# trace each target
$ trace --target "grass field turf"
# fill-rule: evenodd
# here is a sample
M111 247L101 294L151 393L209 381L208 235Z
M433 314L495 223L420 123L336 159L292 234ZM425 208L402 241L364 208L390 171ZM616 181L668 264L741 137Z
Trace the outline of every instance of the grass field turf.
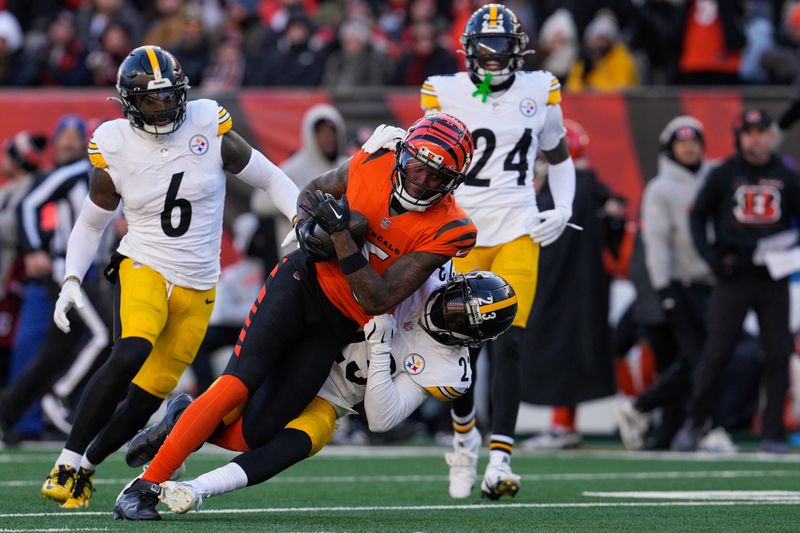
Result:
M39 487L58 451L0 450L0 532L17 531L325 531L436 532L459 531L758 531L800 531L800 454L777 459L747 453L731 458L707 458L666 455L629 454L621 451L594 449L554 454L515 453L514 470L523 477L522 489L516 498L497 502L482 500L477 486L472 499L454 502L447 494L447 474L442 448L428 447L330 448L318 456L297 466L265 484L207 500L201 512L175 516L161 508L165 520L154 524L112 521L113 502L120 489L137 472L126 467L121 454L113 455L101 469L90 511L67 512L39 496ZM231 455L199 452L190 458L187 475L192 476L225 463ZM689 491L693 494L676 494L671 500L658 497L640 498L628 493L613 497L598 492ZM736 491L731 493L707 494L703 500L696 491ZM485 453L480 464L481 473L486 460Z

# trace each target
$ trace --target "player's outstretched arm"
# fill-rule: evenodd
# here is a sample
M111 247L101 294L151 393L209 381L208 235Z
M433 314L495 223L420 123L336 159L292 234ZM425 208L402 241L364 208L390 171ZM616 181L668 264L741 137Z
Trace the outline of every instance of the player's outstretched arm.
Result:
M223 135L222 140L221 153L224 170L252 186L265 190L280 211L290 220L294 219L296 212L295 203L299 192L297 186L280 168L275 165L259 151L253 148L232 129Z
M83 301L80 285L85 274L95 257L103 232L113 217L120 200L110 176L106 171L94 167L90 176L89 194L84 203L69 238L65 262L65 279L54 310L54 321L59 328L67 334L70 330L70 323L65 314L74 306L82 309Z
M407 418L427 397L426 391L403 373L393 380L391 374L391 350L396 324L392 315L385 314L373 317L364 327L365 336L368 347L368 371L364 402L364 407L370 430L376 432L388 431Z

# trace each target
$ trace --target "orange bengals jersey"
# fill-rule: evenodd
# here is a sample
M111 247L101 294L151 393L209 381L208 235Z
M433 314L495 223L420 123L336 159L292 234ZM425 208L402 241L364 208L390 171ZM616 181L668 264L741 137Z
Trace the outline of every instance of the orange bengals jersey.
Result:
M449 257L467 255L474 245L478 230L450 194L423 212L408 212L393 217L389 211L392 188L391 180L394 163L394 153L383 149L371 155L360 149L351 159L346 193L351 209L360 212L367 218L369 225L369 234L362 250L368 257L369 263L380 275L401 255L417 251L433 253ZM316 264L318 281L329 300L346 316L363 326L370 318L354 299L352 291L336 259Z

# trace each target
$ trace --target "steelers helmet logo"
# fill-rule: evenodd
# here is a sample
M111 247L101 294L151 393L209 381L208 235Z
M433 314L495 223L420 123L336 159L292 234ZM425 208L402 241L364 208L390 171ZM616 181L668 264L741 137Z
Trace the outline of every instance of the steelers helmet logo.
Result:
M526 117L531 117L535 114L537 109L535 101L531 98L524 98L520 103L520 112Z
M205 136L201 135L194 135L190 140L189 144L191 152L197 155L202 155L207 152L209 147L209 143Z
M420 374L424 370L425 362L421 355L414 353L410 353L404 360L404 369L406 373L414 375Z

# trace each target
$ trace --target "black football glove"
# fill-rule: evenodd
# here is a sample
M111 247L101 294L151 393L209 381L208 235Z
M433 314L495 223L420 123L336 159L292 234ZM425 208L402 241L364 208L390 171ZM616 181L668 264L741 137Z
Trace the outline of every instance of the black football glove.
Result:
M314 263L330 259L321 247L322 242L314 234L314 230L318 223L312 218L308 218L298 222L295 227L295 231L298 245Z
M342 195L341 199L337 201L331 194L318 190L313 193L306 191L306 197L310 207L306 205L299 206L312 218L316 221L319 226L329 234L346 230L349 228L350 216L349 204L347 200L346 195Z

